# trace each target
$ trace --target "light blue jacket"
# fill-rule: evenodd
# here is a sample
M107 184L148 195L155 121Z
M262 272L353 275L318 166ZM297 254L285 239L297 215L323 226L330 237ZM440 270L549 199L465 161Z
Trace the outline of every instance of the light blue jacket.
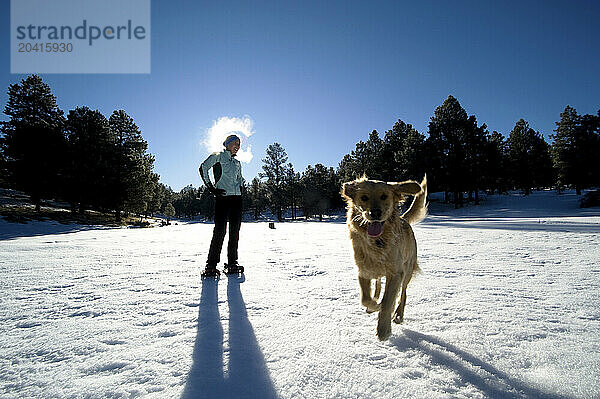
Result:
M214 166L215 187L226 191L225 195L229 196L236 195L241 195L242 176L241 169L241 163L226 149L221 152L217 152L212 154L200 165L199 172L205 182L210 182L208 171Z

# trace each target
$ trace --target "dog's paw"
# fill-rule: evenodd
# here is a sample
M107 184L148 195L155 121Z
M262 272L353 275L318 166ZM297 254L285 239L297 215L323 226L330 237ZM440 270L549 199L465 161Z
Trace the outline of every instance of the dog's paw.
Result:
M390 337L391 333L391 324L390 322L384 323L379 322L381 323L378 323L377 332L377 336L380 341L384 341L388 339Z
M375 302L373 302L372 306L368 306L366 310L368 312L366 313L370 313L379 312L381 309L381 304L379 304Z
M372 300L364 300L362 301L362 305L366 307L366 312L368 313L372 313L380 311L381 307L381 304L380 304L375 301L371 299Z

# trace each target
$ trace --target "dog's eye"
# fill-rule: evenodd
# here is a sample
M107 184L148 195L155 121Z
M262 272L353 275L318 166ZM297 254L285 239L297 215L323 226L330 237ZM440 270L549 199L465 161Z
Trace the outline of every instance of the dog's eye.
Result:
M382 194L380 198L382 199L380 200L386 200L387 199L387 195L386 194Z
M362 201L368 201L369 197L365 195L364 194L361 198Z

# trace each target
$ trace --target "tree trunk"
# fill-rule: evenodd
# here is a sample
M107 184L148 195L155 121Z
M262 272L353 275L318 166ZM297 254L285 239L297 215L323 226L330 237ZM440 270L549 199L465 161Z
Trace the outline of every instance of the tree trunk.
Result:
M35 211L39 213L41 210L41 196L37 194L34 194L30 195L30 197L31 202L35 205Z

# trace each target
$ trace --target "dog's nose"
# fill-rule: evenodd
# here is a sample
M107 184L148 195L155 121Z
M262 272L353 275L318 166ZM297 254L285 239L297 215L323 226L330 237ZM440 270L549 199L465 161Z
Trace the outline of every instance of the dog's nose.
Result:
M375 209L371 209L369 213L370 217L374 219L380 219L382 215L382 210L377 208L373 208Z

